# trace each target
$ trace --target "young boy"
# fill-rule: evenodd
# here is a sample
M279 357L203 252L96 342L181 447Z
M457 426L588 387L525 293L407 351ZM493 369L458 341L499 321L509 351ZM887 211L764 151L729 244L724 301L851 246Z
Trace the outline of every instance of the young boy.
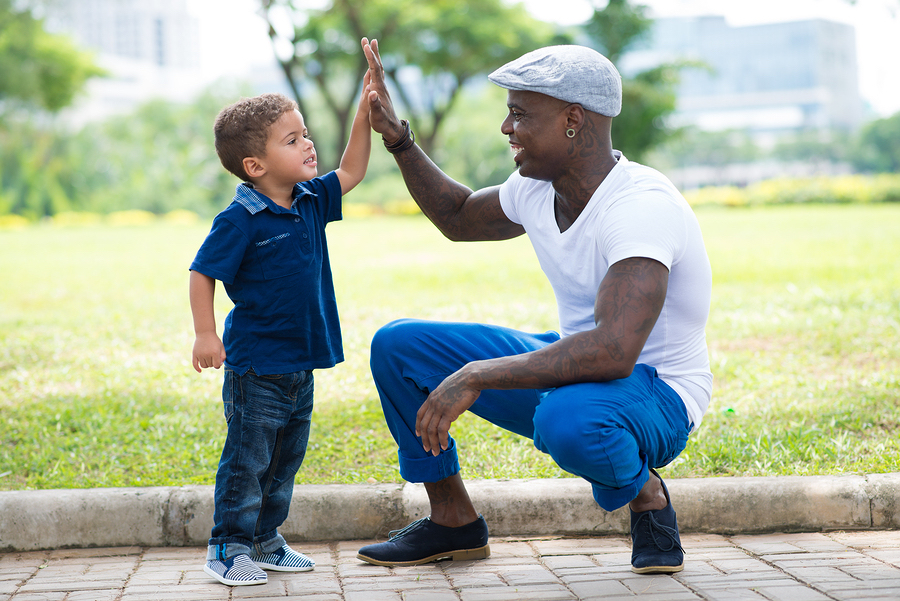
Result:
M313 406L313 369L328 368L343 360L341 335L324 230L326 223L341 219L341 197L361 182L367 169L371 141L366 90L371 76L367 73L349 140L338 169L318 178L315 148L296 104L281 94L269 94L242 100L222 110L214 126L216 150L224 167L242 180L233 202L215 218L209 234L190 267L190 300L196 337L192 359L195 370L225 365L223 397L228 430L216 477L214 522L204 571L224 585L266 584L266 570L297 572L312 570L315 562L290 548L277 530L288 515L294 479L306 452ZM213 307L215 280L221 280L235 306L225 320L223 338L218 338Z

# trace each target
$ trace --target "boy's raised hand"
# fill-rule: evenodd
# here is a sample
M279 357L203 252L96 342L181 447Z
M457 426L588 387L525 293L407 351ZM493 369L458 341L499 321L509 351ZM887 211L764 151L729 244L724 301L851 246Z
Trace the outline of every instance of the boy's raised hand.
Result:
M397 140L402 135L403 129L395 111L385 83L385 74L378 47L378 42L374 39L370 41L366 38L362 38L362 47L368 63L370 77L368 98L369 104L369 121L373 130L382 135L387 143L391 143Z

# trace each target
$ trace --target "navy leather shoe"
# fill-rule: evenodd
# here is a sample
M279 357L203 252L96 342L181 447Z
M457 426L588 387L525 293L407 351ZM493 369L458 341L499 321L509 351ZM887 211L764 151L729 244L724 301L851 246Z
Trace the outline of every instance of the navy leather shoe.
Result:
M462 560L484 559L490 556L490 549L488 543L488 528L482 515L472 523L457 528L442 526L433 522L427 517L412 523L401 530L391 532L387 541L366 546L360 549L357 556L361 560L378 566L410 566L423 564L443 559Z
M633 545L632 558L632 571L639 574L674 573L682 571L684 566L684 551L681 545L675 512L672 505L667 488L661 478L660 479L668 504L664 509L641 512L630 511L631 519L631 533ZM653 469L649 471L660 477Z

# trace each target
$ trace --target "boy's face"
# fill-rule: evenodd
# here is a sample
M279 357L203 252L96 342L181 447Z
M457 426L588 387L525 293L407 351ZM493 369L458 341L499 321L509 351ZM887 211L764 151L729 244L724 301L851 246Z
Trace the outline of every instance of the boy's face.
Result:
M317 176L317 158L313 142L310 138L302 116L296 109L282 115L270 128L266 149L266 156L260 161L266 166L266 175L279 183L290 184L311 180Z

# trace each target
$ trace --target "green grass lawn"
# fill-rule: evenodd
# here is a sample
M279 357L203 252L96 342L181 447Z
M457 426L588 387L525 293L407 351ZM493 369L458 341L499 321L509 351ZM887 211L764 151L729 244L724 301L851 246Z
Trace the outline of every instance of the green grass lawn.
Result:
M220 401L221 371L194 372L189 364L193 338L187 296L187 267L209 227L159 224L140 227L38 227L0 232L0 490L212 483L225 430ZM698 210L714 272L713 304L708 333L715 384L713 403L702 426L667 473L672 477L897 472L900 460L900 205L778 207L747 210ZM556 305L526 239L486 244L448 243L422 218L381 218L332 224L329 235L348 361L331 370L317 372L317 404L309 453L297 483L399 481L395 447L383 422L368 368L368 343L377 327L397 317L486 321L534 331L556 329ZM465 414L454 426L466 478L558 477L566 475L528 442ZM231 304L220 287L218 303L220 325Z

